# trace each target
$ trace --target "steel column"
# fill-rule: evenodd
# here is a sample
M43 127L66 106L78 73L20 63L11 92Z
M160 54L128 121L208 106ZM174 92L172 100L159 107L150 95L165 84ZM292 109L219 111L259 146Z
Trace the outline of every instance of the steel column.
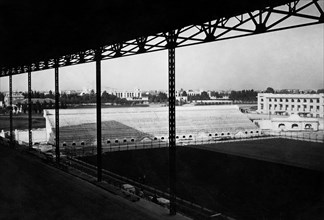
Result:
M102 179L102 143L101 118L101 49L97 49L95 52L96 68L96 99L97 103L96 107L97 119L97 179L99 183Z
M11 147L15 146L13 144L13 114L12 97L12 75L10 75L9 78L9 105L10 107L9 112L10 128L10 145Z
M176 215L176 132L175 107L176 103L175 92L175 48L176 44L175 43L176 39L174 31L171 31L168 36L168 65L169 95L169 164L170 198L170 215Z
M32 148L32 110L31 93L31 69L29 65L28 70L28 115L29 127L28 132L29 130L29 148Z
M58 59L55 59L55 146L56 162L59 163L60 163L60 155L59 134L59 96L59 66Z

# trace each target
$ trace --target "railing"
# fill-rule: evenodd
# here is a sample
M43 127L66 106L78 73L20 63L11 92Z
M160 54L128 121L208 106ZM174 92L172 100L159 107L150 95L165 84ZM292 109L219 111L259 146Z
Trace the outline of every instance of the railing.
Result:
M135 194L140 197L151 201L151 197L161 197L169 200L170 198L169 193L133 180L129 178L125 177L103 169L103 180L120 190L122 190L122 185L127 183L133 185L135 188ZM223 214L216 212L194 203L183 199L179 197L176 197L177 208L178 212L182 213L195 219L211 219L211 216L225 217ZM91 176L95 177L97 168L96 166L89 164L77 159L70 157L64 162L69 166L82 172L86 173ZM159 204L169 209L168 205Z
M284 138L312 142L320 143L324 143L324 132L312 132L284 131L263 131L250 136L243 135L239 136L235 136L227 135L216 137L216 136L188 138L177 138L177 146L190 147L200 145L216 144L233 142L248 141L267 139L278 138ZM124 140L122 141L114 141L107 143L103 142L102 147L102 152L111 152L133 150L138 150L158 148L164 148L169 146L168 139L156 139L156 140L137 142ZM96 145L83 142L82 145L80 143L71 145L67 145L62 148L62 152L67 155L74 157L79 156L90 156L96 154L97 149Z
M303 131L263 131L265 135L271 136L273 137L277 137L289 139L304 141L320 143L324 143L324 133L323 131L319 132Z

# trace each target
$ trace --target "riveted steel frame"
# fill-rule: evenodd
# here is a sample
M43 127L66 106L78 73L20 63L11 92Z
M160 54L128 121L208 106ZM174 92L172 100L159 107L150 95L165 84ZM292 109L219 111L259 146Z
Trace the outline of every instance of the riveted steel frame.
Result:
M97 179L99 183L102 179L102 133L101 128L102 130L101 123L101 50L100 48L96 50L95 60L96 58L96 110L97 122L96 120L97 126Z
M14 136L13 131L13 110L12 93L12 75L10 75L9 78L9 104L10 108L9 113L10 129L10 146L13 147L13 134Z
M323 5L320 5L319 0L297 0L279 7L267 7L251 12L231 17L224 17L203 23L194 24L174 30L175 32L179 32L178 41L176 47L182 47L204 43L224 40L242 37L300 27L324 23ZM157 33L157 34L146 36L140 36L134 39L109 45L103 45L101 48L101 60L112 59L120 57L135 55L141 53L146 53L168 49L167 44L168 43L164 33ZM90 49L84 51L59 57L58 62L59 67L74 65L82 63L95 62L95 49ZM29 64L13 67L1 67L0 77L28 72ZM36 71L54 68L55 60L51 59L37 62L31 63L31 70ZM295 22L294 18L298 18Z
M29 142L29 148L32 148L32 109L31 92L32 92L31 89L31 70L29 66L28 73L28 123L29 121L28 126Z
M177 35L174 30L164 35L167 41L168 53L168 78L169 86L168 84L169 100L168 99L169 107L169 169L170 201L170 215L176 215L176 117L176 112L175 105L176 107L175 80L175 51L176 45Z
M101 181L101 172L102 167L101 162L101 94L101 60L111 59L145 53L164 50L168 49L169 59L169 125L170 187L170 214L172 215L176 213L175 197L176 193L176 144L175 139L176 135L175 112L175 48L242 37L300 27L324 23L323 5L319 4L318 0L296 0L296 1L277 7L267 7L254 11L232 17L224 17L203 23L194 24L176 29L166 33L159 33L147 36L140 36L134 39L109 45L104 45L99 49L91 49L72 54L65 55L58 58L39 61L29 64L12 67L2 67L0 70L0 77L9 76L10 89L10 104L12 101L12 75L32 71L47 70L45 69L55 68L55 119L56 137L55 141L56 147L56 159L58 163L60 158L59 141L59 87L58 68L83 63L96 62L97 112L97 137L98 181ZM12 111L10 111L10 133L12 144ZM315 13L307 11L311 7L317 9ZM292 18L299 18L295 24Z
M55 59L55 149L56 159L56 163L60 164L60 144L59 137L60 139L59 124L59 100L60 96L59 91L59 70L58 59Z

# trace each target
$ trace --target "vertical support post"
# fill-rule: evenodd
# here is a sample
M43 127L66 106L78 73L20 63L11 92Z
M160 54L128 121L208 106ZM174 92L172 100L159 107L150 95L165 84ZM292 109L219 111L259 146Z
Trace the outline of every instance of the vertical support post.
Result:
M176 103L175 92L175 47L176 37L174 31L169 32L168 41L168 65L169 95L169 164L170 198L170 215L176 215L176 122L175 107Z
M9 102L10 108L9 112L10 128L10 147L13 147L13 114L12 97L12 75L10 75L9 78Z
M31 69L29 65L28 70L28 115L29 127L28 132L29 130L29 147L31 150L32 146L32 110L31 93Z
M101 49L99 48L100 49L96 49L95 53L96 69L96 99L97 105L96 104L97 123L97 180L99 183L102 179L102 143L101 122Z
M56 163L59 164L60 162L60 147L59 142L60 144L59 138L60 134L59 133L59 95L59 61L56 57L55 62L55 67L54 65L55 71L55 145Z

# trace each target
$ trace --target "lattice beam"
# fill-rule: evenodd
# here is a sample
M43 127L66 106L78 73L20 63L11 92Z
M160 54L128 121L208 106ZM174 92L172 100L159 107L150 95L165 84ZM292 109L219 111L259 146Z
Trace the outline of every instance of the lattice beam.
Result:
M281 6L274 8L268 7L244 14L232 17L225 17L203 23L191 25L174 30L178 35L178 40L175 47L181 47L216 41L249 36L264 33L324 23L323 1L313 0L297 0L297 1ZM125 42L121 42L110 45L103 45L101 52L102 60L111 59L145 53L169 49L168 42L164 33L158 33L154 35L143 36ZM36 71L54 68L54 59L50 59L37 62L31 64L27 64L15 67L2 67L0 70L0 77L28 72L28 66L30 65L32 71ZM78 53L61 56L58 63L59 67L74 65L84 63L95 62L95 48L78 52Z

